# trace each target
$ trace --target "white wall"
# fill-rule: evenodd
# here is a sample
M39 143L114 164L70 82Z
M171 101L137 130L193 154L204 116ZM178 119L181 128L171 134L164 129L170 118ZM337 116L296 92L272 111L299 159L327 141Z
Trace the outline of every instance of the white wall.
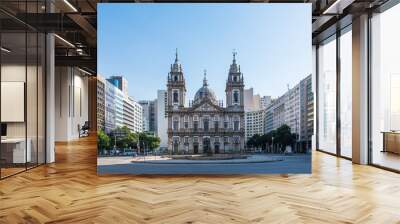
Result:
M82 126L86 120L88 122L88 78L78 70L70 67L56 67L55 90L55 141L68 141L79 138L78 125Z

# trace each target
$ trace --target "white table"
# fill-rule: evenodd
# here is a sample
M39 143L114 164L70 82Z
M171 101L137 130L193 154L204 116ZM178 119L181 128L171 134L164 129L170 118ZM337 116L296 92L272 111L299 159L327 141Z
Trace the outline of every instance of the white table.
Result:
M25 142L25 138L7 138L5 139L1 139L1 144L4 145L8 146L13 145L12 162L15 163L22 163L31 162L31 139L28 138L26 142ZM25 150L25 145L27 141L27 143L26 152Z

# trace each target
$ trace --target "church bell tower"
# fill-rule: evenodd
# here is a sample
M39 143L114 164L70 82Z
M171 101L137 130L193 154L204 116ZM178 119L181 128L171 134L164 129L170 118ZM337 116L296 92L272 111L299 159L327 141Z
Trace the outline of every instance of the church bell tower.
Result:
M244 107L244 84L243 75L240 70L240 66L236 62L236 56L237 54L234 50L233 55L233 60L231 65L230 66L228 77L226 84L226 104L228 108L231 107Z
M168 98L167 102L169 108L175 108L184 107L185 103L185 98L186 92L185 81L181 64L179 62L177 49L175 55L175 60L173 64L171 64L170 71L168 74L167 87L167 94Z

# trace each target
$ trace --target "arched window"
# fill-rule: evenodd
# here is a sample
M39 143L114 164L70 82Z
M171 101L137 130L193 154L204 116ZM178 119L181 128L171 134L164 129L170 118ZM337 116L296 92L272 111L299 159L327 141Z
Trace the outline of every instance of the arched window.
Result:
M187 129L189 128L189 120L188 116L185 116L184 119L184 128Z
M240 118L239 117L235 117L233 124L234 128L234 131L239 131L240 127Z
M175 82L178 81L178 76L176 75L174 75L174 80Z
M216 132L218 131L219 127L219 118L217 114L215 117L214 115L214 128Z
M204 131L208 131L209 129L209 121L208 117L205 117L203 120L203 127Z
M198 123L199 125L198 117L196 114L193 118L193 130L196 131L198 130Z
M179 103L179 95L178 90L174 90L173 93L173 103Z
M173 130L176 131L179 129L179 118L178 117L174 117L173 120Z
M239 102L239 91L235 90L233 93L233 102L234 104L238 104Z

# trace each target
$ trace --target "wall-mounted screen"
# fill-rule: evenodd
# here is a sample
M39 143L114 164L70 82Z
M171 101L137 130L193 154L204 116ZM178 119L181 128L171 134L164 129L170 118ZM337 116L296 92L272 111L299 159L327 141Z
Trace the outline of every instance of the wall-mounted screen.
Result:
M1 82L1 122L24 122L24 104L25 86L24 82Z

